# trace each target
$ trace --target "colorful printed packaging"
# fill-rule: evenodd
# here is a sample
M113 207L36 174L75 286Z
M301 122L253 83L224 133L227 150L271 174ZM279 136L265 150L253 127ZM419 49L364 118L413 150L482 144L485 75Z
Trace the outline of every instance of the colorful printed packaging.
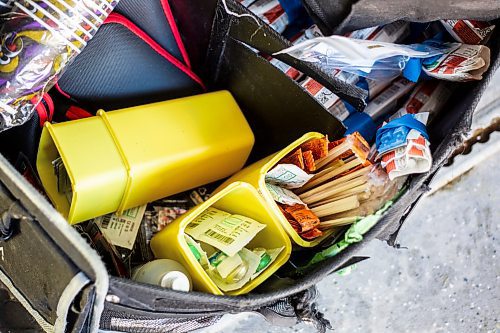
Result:
M382 156L381 165L385 169L391 181L396 178L412 174L424 173L429 171L432 164L432 157L430 153L430 143L417 131L413 131L408 136L406 145L395 149Z
M322 105L327 109L333 106L339 99L339 97L321 84L308 76L301 84L302 87Z
M458 44L452 43L457 46L450 52L448 52L430 61L424 61L423 69L428 76L443 80L461 82L477 80L481 80L483 75L488 69L490 65L490 50L487 46L479 45Z
M298 70L291 66L275 58L270 58L270 63L280 70L293 80L295 80L296 81L300 79L303 74Z
M406 114L429 113L429 121L430 123L447 102L451 96L452 92L452 89L449 84L436 80L428 80L430 81L425 81L417 85L409 99L400 110L395 113L390 119L391 120L398 118Z
M381 128L377 134L377 148L381 162L381 166L385 169L391 181L398 177L406 176L411 174L424 173L429 171L432 165L432 157L430 149L430 144L425 126L428 119L428 113L420 113L416 114L406 114L398 118L392 120Z
M398 43L400 42L410 35L410 26L409 22L403 21L396 21L386 25L372 27L354 31L343 35L350 38L366 40L370 40L389 43Z
M13 3L13 8L0 30L3 56L0 65L0 131L23 124L31 117L37 103L41 96L53 86L64 68L75 56L79 54L120 0L91 0L72 2L65 0L18 0Z
M238 0L239 3L246 7L247 7L254 3L256 1L254 0Z
M279 33L283 33L288 25L289 21L288 16L278 0L256 0L248 9L268 24L275 30Z
M441 22L453 38L457 41L466 44L476 45L483 44L488 40L496 26L487 22L471 20L442 20Z

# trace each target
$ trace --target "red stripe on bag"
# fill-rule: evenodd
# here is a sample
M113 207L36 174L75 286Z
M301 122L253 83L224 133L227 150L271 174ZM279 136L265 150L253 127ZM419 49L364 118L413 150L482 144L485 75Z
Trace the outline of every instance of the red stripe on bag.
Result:
M40 103L41 105L44 101L47 106L48 110L48 121L52 121L52 120L54 113L55 108L54 103L51 97L48 93L45 93L43 96L42 103Z
M172 11L168 0L161 0L161 4L163 8L166 18L171 28L174 37L187 67L191 68L190 60L178 28Z
M62 89L57 82L54 86L54 87L60 94L69 99L72 99L70 95L64 91Z
M131 21L119 14L115 13L111 13L107 19L104 23L114 23L123 25L125 27L146 43L155 51L161 56L171 63L176 67L187 75L201 86L206 91L206 87L200 78L189 68L185 65L163 48L155 41L148 35Z
M39 117L39 123L40 127L43 127L45 122L47 121L49 117L48 114L47 109L46 109L44 104L40 101L38 97L34 96L31 100L32 104L36 104L35 109Z
M75 106L70 106L67 111L66 114L66 118L68 118L70 120L74 120L92 117L93 115L87 111L79 107Z

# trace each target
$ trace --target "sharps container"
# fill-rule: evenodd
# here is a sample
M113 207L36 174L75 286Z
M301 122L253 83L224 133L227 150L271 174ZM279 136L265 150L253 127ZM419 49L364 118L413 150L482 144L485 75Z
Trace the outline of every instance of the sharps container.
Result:
M248 293L265 281L289 260L292 248L290 240L274 214L255 188L250 184L242 182L233 182L219 191L203 203L193 208L178 218L153 237L150 244L156 258L168 258L179 262L188 271L193 283L193 289L218 295L242 295ZM224 293L215 283L206 272L191 250L185 239L185 228L194 221L209 207L215 208L231 214L236 214L245 216L266 225L246 246L247 249L264 248L268 249L283 248L275 261L258 276L239 289Z
M301 247L314 247L320 243L334 232L334 228L324 232L322 236L314 240L310 241L301 238L293 228L281 211L273 198L266 185L265 177L267 173L277 165L279 161L301 146L300 145L310 140L324 137L324 135L316 132L310 132L305 134L297 140L278 152L254 163L235 174L217 189L215 192L223 189L229 184L240 181L249 183L257 189L259 193L264 199L270 211L280 223L291 239L294 243Z
M230 176L243 167L254 144L254 135L236 102L229 92L221 91L206 94L107 112L101 111L94 117L56 124L46 123L42 133L37 160L37 168L45 190L58 211L72 224L80 222L113 212L120 214L125 210L174 194ZM63 182L69 189L62 193ZM60 165L57 171L54 165Z

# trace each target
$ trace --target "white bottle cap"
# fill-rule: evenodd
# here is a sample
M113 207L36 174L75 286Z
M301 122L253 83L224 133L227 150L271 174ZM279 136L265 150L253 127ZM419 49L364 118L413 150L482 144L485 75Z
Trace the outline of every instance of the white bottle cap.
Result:
M189 278L183 273L179 271L170 271L163 276L160 282L160 286L174 290L187 292L190 291L191 287Z

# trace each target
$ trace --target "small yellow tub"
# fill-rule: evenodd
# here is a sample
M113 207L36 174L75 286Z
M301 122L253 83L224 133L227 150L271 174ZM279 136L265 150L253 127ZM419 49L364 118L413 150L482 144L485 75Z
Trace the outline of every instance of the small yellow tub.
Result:
M301 238L293 228L281 212L278 206L272 197L265 184L265 176L280 160L298 148L302 144L312 139L325 137L324 135L316 132L311 132L306 134L282 150L275 154L267 157L245 168L228 179L216 192L221 188L232 182L243 181L255 186L266 202L271 211L280 222L283 227L294 243L302 247L313 247L317 245L327 237L331 235L335 230L324 231L322 236L312 241L308 241Z
M231 94L225 91L206 94L123 109L107 113L101 110L95 117L57 124L46 123L42 133L37 160L37 168L46 192L58 211L62 213L70 223L76 223L112 212L120 213L127 209L230 176L243 167L254 144L254 136L251 129ZM51 162L61 156L71 184L72 195L69 199L57 190L57 180Z
M235 182L222 189L208 200L192 209L169 225L152 238L151 247L156 258L166 258L175 260L182 264L189 272L193 282L194 289L218 295L224 294L210 278L196 259L186 243L184 231L187 225L191 222L209 207L213 207L230 213L246 216L266 225L246 247L250 249L261 247L269 249L284 247L282 251L271 265L256 278L240 289L225 293L227 295L241 295L249 292L268 278L289 259L291 252L291 242L273 213L254 187L244 182Z

